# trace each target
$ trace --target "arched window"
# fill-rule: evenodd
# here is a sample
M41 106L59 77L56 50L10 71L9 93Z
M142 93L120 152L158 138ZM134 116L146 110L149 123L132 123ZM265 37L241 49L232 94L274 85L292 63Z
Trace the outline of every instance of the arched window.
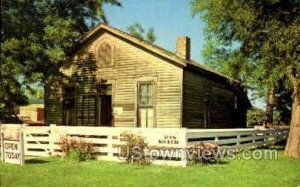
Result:
M106 42L102 42L97 46L96 53L96 59L100 67L109 67L113 65L113 46L110 44Z

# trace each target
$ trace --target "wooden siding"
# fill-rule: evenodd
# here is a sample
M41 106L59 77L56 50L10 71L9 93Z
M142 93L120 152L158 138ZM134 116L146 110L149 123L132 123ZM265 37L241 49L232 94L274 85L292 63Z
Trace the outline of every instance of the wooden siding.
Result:
M198 73L191 70L184 70L183 86L184 90L183 95L183 126L190 128L232 128L238 126L239 121L234 120L235 115L239 115L234 108L234 100L235 94L228 85L228 84L217 82L212 79L210 79L206 76Z
M121 107L124 112L113 115L114 126L123 127L135 126L137 121L136 116L136 84L139 79L146 78L151 78L156 80L156 96L155 111L156 127L181 127L182 118L181 120L182 86L183 72L182 68L166 61L162 58L151 53L108 33L101 33L96 36L71 58L70 63L61 70L72 79L70 80L75 80L76 90L75 109L76 107L76 125L95 125L93 120L87 121L87 115L93 118L95 114L95 103L89 99L82 100L85 97L95 94L95 87L97 83L107 81L112 84L113 89L112 98L113 107ZM113 61L112 66L106 67L101 67L101 62L96 62L95 53L98 44L102 42L107 42L113 45ZM62 116L61 98L57 97L46 97L46 107L48 111L46 114L46 121L59 121Z

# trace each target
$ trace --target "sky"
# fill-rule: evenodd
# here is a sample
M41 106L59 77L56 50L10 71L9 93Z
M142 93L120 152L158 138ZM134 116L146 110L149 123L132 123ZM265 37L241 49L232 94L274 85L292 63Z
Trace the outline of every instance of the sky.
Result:
M124 0L122 3L122 7L117 7L109 5L105 5L104 9L105 13L108 18L109 25L121 30L126 31L127 27L137 22L138 22L145 28L154 27L154 32L157 38L155 44L170 51L175 52L176 46L176 38L179 36L188 36L191 40L191 58L201 63L203 60L201 53L204 42L204 25L198 16L193 18L188 0Z
M154 32L157 38L155 44L170 51L175 52L176 46L176 38L179 36L188 36L191 40L191 58L199 63L203 63L202 51L205 43L204 27L205 27L204 23L199 16L193 17L189 0L122 0L122 7L117 7L109 5L105 5L104 8L105 13L108 19L109 25L121 30L127 32L127 27L137 22L138 22L145 28L154 27ZM251 103L257 107L264 108L264 103L260 100L256 100Z

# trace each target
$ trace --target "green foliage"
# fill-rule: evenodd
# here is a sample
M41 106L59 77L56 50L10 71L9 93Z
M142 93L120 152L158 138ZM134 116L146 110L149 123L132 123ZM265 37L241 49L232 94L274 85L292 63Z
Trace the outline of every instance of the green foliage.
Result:
M198 15L206 22L206 30L207 40L212 42L212 47L207 46L204 54L207 58L209 64L224 73L235 78L239 77L246 82L248 87L252 89L252 93L259 97L265 96L270 88L284 88L284 92L290 93L290 97L300 96L300 50L299 46L300 36L300 2L297 0L284 1L286 0L250 0L246 1L232 0L217 0L213 1L199 0L192 0L191 5L194 15ZM281 91L275 92L278 96ZM277 99L282 99L282 97L277 97ZM291 103L286 108L290 108Z
M128 32L135 37L141 40L145 40L149 42L150 43L154 43L156 39L156 37L154 33L154 28L152 27L149 28L145 34L145 30L140 23L136 23L127 27Z
M62 137L59 144L62 151L62 152L66 158L71 159L69 160L84 161L89 160L93 158L94 148L92 144L84 141L80 139L79 140L74 138L64 137Z
M67 155L67 159L75 161L82 161L91 160L93 158L92 155L86 152L81 149L77 148L73 148L75 149L71 149L68 153Z
M266 118L265 111L261 110L263 109L255 108L251 108L253 109L248 110L247 115L247 125L248 127L252 127L256 125L263 125L265 121Z
M276 114L274 117L274 124L287 125L291 124L290 123L290 119L292 106L292 99L291 94L292 96L292 90L284 87L283 81L279 81L278 86L276 90L276 96L275 94L276 99L275 106Z
M1 29L0 82L0 110L12 110L12 106L26 104L27 98L23 91L30 88L33 83L39 83L43 86L50 75L57 76L61 76L59 69L62 64L67 58L67 53L75 43L79 41L81 36L89 30L91 26L98 22L106 22L106 18L103 9L103 4L111 4L117 6L121 5L118 0L71 1L53 0L54 1L42 0L27 0L23 1L17 0L3 0L1 3L1 13L2 25Z
M207 38L206 41L203 52L204 61L207 66L211 67L228 76L234 79L239 80L243 80L244 84L248 83L247 81L250 76L249 75L251 68L250 63L249 65L248 60L238 48L234 48L234 46L231 47L233 48L226 47L228 46L221 45L220 41L211 38Z
M153 43L155 42L157 38L154 33L154 28L152 27L151 26L148 30L147 34L146 39L148 42Z
M266 113L264 110L257 108L253 108L247 111L247 127L252 127L256 125L260 125L260 126L264 124L266 120ZM285 106L280 106L280 104L278 102L275 107L276 107L276 111L274 113L274 118L273 125L289 125L291 112L290 109L286 108L283 107ZM283 108L278 108L281 107Z
M297 72L300 72L299 42L300 36L300 13L300 2L296 0L287 1L281 0L251 0L247 1L231 0L218 0L214 1L196 0L192 0L192 9L194 14L199 14L207 25L206 32L209 37L220 41L220 44L230 48L235 42L240 44L239 50L249 59L249 63L254 63L254 78L258 84L276 86L279 80L285 76L290 78L284 83L291 87L291 81L295 80L299 87L299 76Z
M147 147L149 145L145 142L144 138L138 135L130 133L126 133L126 132L121 135L123 137L121 138L125 143L127 143L122 146L121 147L121 156L126 158L127 163L135 163L143 165L147 165L151 163L145 154L144 151Z

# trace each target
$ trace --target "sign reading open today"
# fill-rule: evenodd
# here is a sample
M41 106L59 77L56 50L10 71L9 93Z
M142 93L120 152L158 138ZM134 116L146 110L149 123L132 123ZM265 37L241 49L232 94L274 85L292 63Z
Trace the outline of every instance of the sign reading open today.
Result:
M20 133L17 140L14 140L5 138L4 134L2 132L1 137L2 137L1 140L2 149L1 153L2 161L6 163L17 164L23 165L24 163L24 151L23 137L22 133Z

